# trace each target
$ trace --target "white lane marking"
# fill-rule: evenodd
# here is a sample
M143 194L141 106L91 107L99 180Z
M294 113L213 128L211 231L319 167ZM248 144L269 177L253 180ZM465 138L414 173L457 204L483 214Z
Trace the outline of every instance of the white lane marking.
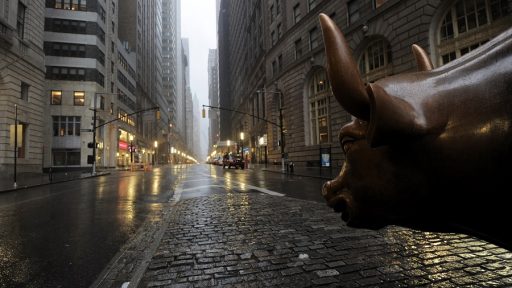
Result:
M245 184L248 188L256 190L270 195L282 197L286 195L285 194L279 193L268 189L255 186Z
M182 189L181 192L184 192L194 190L206 188L213 187L225 188L226 187L222 185L218 185L212 184L214 185L204 185L192 187L190 188Z
M243 186L247 187L245 188L256 190L260 192L274 196L278 196L281 197L285 196L285 194L279 193L268 189L250 185L244 184L237 182L230 182L232 183L234 188L240 188ZM179 196L180 198L182 192L190 191L200 189L212 187L223 188L228 188L224 185L212 184L214 185L204 185L192 187L184 189L182 184L179 192ZM176 194L174 195L178 194L178 189L177 187ZM179 197L178 199L177 201L179 201Z

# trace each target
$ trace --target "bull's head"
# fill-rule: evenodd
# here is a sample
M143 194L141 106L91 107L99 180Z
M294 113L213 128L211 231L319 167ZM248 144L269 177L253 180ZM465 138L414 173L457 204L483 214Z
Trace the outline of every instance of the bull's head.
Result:
M322 14L320 20L323 32L327 58L327 69L335 99L356 119L341 129L338 139L347 158L338 177L324 185L322 193L331 208L342 213L342 218L349 226L377 228L387 224L402 224L409 226L434 225L437 229L449 223L467 226L475 222L471 229L490 234L487 221L491 218L504 216L507 208L501 203L506 197L499 185L511 186L506 181L512 158L512 84L511 29L468 57L462 58L441 68L432 70L432 65L427 55L419 46L413 45L413 52L418 63L419 72L391 76L367 85L363 83L349 47L342 33L330 18Z

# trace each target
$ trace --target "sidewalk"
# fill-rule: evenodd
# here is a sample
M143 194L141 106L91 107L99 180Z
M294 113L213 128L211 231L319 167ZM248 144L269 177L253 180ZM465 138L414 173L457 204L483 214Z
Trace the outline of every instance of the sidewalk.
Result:
M260 170L277 173L281 173L298 176L319 178L327 180L332 180L338 175L340 171L340 167L302 167L294 166L292 173L290 170L290 168L285 166L285 171L282 170L281 162L279 165L267 164L268 165L262 164L253 164L249 164L249 169Z
M111 174L107 171L98 171L95 176L91 175L91 172L77 171L71 171L69 172L54 172L51 176L51 180L49 173L29 173L25 172L17 173L16 182L17 184L15 188L14 183L14 178L12 174L8 175L0 175L0 193L7 192L50 184L55 183L64 182L93 177L96 177Z
M122 252L117 260L93 287L120 287L130 281L130 287L306 287L326 285L332 287L416 287L420 286L449 287L510 287L512 283L512 252L463 234L441 233L426 233L398 227L390 227L376 231L350 228L344 225L338 216L323 204L285 197L278 197L253 193L227 193L183 200L172 205L160 223L150 223L159 228L149 237L145 230L141 234L148 239L138 241Z

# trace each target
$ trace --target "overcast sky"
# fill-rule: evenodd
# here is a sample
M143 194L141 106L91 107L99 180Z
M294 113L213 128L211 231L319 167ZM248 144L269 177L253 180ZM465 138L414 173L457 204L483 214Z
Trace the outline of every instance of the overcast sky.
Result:
M213 49L217 47L216 33L215 0L181 0L181 6L182 10L181 27L182 38L189 38L190 62L190 67L191 87L192 93L197 95L201 102L206 101L200 104L208 105L208 72L207 70L209 49Z
M192 94L199 98L199 105L208 105L208 73L207 69L208 63L208 55L209 49L214 49L217 47L216 32L216 0L181 0L181 38L189 38L190 64L190 78ZM208 135L207 130L208 120L201 118L202 126L202 130L206 129L206 134L202 133L202 135Z

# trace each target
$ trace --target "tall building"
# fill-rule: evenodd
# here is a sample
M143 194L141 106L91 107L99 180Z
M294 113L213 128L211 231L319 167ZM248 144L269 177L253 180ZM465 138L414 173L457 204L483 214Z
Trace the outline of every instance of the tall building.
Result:
M512 26L512 0L449 0L445 1L381 0L349 0L339 1L317 0L301 0L287 1L279 0L244 2L228 0L222 0L219 19L219 65L220 105L249 113L273 122L279 125L269 124L248 116L221 112L221 138L230 137L233 141L241 130L249 135L249 145L256 151L250 155L256 161L272 160L279 161L281 154L280 144L284 144L284 156L301 166L320 166L320 153L329 153L331 166L340 166L344 158L338 140L338 131L346 123L351 120L351 116L343 110L333 97L325 68L325 55L318 14L323 12L333 18L344 33L358 63L361 76L364 81L371 82L392 74L415 71L416 66L410 47L416 42L428 52L435 66L440 66L456 58L461 57L506 29ZM283 127L284 140L279 126Z
M209 106L219 106L219 95L218 62L218 58L217 49L209 49L208 62L208 75L209 79L208 83L209 89ZM220 111L217 109L210 109L208 113L209 123L209 141L210 145L215 145L220 139L220 118L219 120Z
M181 110L178 114L179 117L181 117L183 125L179 128L182 132L182 136L185 143L185 147L191 147L192 131L193 127L192 118L192 96L190 84L190 67L189 42L188 38L182 38L182 64L183 86L183 92L181 106Z
M102 126L96 130L96 163L100 166L115 166L117 161L118 141L117 124L107 125L102 124L116 118L117 104L117 45L117 1L66 1L50 0L46 2L44 45L46 72L46 102L49 112L45 119L47 129L45 142L49 146L45 150L44 167L87 167L92 163L93 121L94 114L91 108L96 107L96 126Z
M130 47L134 47L136 54L136 93L137 97L136 106L137 111L158 107L160 108L160 113L137 113L135 118L137 130L133 149L152 155L152 161L160 163L166 163L170 153L167 143L167 136L169 132L169 114L167 110L168 102L162 92L162 0L149 1L135 0L128 0L119 2L119 26L124 28L119 30L119 39L123 42L127 42Z
M162 5L162 76L163 94L164 98L167 102L167 109L164 117L168 117L169 132L167 136L168 144L172 149L179 141L179 135L176 130L178 123L177 111L179 94L178 61L179 49L178 40L181 40L180 31L180 0L163 0Z
M50 148L44 140L46 116L45 111L47 100L44 85L44 56L43 49L44 5L42 1L32 1L26 0L16 1L0 0L0 136L0 173L14 174L14 165L16 160L16 171L31 172L41 172L44 157L42 152ZM18 126L17 148L15 153L14 131L16 118Z

